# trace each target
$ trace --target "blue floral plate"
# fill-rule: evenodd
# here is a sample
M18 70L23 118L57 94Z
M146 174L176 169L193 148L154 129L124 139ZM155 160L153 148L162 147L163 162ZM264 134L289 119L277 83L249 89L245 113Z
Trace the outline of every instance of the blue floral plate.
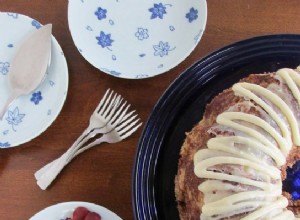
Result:
M82 56L95 67L104 72L117 77L131 79L152 77L167 71L179 64L189 55L199 42L205 28L207 15L207 6L205 0L174 0L170 1L164 0L156 1L138 0L105 0L101 1L95 0L69 0L68 13L69 28L75 44Z
M0 120L0 148L7 148L17 146L29 141L42 133L46 129L47 129L56 118L61 110L67 95L68 83L68 73L67 64L61 48L53 36L52 41L51 64L48 69L46 77L42 84L33 92L28 95L20 97L13 102L9 107L2 120ZM9 94L8 80L8 76L10 68L10 63L18 47L24 38L33 30L42 26L38 21L20 14L4 12L0 12L0 95L0 107L3 106Z
M121 218L111 211L106 208L92 203L85 202L81 202L77 201L79 202L69 202L59 203L55 205L53 205L42 210L29 219L30 220L45 220L49 219L54 220L65 220L70 219L71 216L72 218L72 214L77 207L84 207L88 209L90 211L98 213L101 217L101 220L122 220Z

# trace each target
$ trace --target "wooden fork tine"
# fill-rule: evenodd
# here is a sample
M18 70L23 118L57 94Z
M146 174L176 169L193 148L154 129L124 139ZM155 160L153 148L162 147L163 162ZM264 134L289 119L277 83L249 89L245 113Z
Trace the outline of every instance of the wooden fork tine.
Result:
M136 131L142 124L142 122L137 125L134 127L133 126L141 119L137 119L137 120L131 123L130 126L127 127L126 130L124 130L121 136L121 138L122 140L128 137Z

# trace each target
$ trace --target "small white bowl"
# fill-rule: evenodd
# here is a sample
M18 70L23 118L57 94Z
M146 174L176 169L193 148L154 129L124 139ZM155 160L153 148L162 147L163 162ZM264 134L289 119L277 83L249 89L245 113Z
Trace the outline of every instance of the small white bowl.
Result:
M158 1L138 0L104 0L100 1L96 0L69 0L68 11L68 19L70 31L75 44L82 56L95 67L104 72L120 78L127 78L131 79L151 77L166 72L180 63L192 52L200 40L205 29L207 16L207 6L205 0L174 0L170 1L164 0Z

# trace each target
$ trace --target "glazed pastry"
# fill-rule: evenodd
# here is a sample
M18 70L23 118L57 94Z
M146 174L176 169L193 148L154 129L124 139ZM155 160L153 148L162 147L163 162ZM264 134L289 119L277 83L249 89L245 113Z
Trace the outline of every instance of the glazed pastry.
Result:
M292 167L300 158L300 154L297 146L300 146L300 73L296 70L284 68L279 70L275 73L263 74L253 74L243 79L218 95L207 105L202 120L188 133L180 152L181 156L178 167L178 173L175 180L175 192L181 219L243 219L247 220L262 219L295 219L298 212L298 202L293 193L282 190L282 183L287 177L286 171L288 167ZM299 190L300 188L300 172L299 174Z

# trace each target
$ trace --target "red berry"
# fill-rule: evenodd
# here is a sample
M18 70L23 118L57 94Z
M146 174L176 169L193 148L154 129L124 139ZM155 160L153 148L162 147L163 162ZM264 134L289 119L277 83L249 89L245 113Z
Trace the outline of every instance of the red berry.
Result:
M84 220L101 220L101 216L98 214L94 212L89 212L85 218Z
M86 216L87 216L90 211L87 208L83 207L78 207L74 210L73 215L73 216L72 220L84 220Z

